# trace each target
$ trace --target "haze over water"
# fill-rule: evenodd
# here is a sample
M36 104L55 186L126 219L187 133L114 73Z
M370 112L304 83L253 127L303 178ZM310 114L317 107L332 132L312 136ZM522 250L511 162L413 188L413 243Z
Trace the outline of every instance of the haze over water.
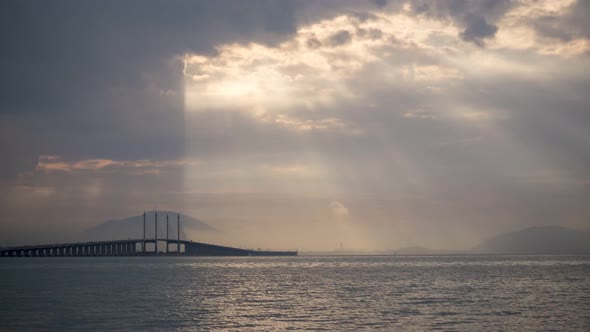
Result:
M322 330L461 330L465 331L500 330L589 330L590 321L590 255L570 256L383 256L248 258L60 258L4 259L0 265L0 330L148 330Z

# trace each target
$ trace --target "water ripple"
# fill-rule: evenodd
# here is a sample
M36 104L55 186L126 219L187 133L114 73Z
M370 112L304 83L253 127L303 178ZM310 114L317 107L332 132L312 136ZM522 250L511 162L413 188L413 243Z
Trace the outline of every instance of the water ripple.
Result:
M246 330L250 331L289 330L327 330L331 331L390 330L590 330L590 256L466 256L412 257L364 256L360 257L206 258L54 258L0 259L0 330L176 330L183 331L206 330Z

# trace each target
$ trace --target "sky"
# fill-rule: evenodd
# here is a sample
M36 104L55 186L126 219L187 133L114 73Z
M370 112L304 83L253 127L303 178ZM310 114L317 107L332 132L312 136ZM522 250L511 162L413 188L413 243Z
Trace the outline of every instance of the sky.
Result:
M0 2L0 156L0 245L47 242L69 238L105 220L137 215L147 210L178 211L200 219L221 231L216 234L191 233L192 239L253 248L316 250L346 249L383 250L412 246L446 249L470 248L494 234L535 226L590 227L590 40L590 1L550 0L271 1L8 1Z

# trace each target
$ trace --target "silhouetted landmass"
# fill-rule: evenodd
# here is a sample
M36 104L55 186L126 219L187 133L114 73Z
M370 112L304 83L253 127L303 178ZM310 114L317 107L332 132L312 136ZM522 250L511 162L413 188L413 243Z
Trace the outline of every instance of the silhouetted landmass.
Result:
M423 255L454 255L477 254L590 254L590 229L586 230L573 229L556 226L547 226L545 227L533 227L514 232L504 233L493 237L483 242L479 245L470 250L444 250L427 248L419 246L406 247L393 250L377 251L349 250L315 251L304 251L299 254L306 255Z
M590 230L583 230L573 229L556 226L548 226L544 227L532 227L517 231L500 234L487 240L470 250L441 250L426 248L418 246L398 249L394 252L400 255L441 255L464 254L571 254L590 253Z
M578 230L555 226L549 226L545 227L536 227L528 228L518 231L498 235L480 244L472 250L475 253L498 254L567 254L590 253L590 230Z
M82 233L80 237L86 241L101 241L131 239L139 239L143 237L143 214L122 219L106 221ZM180 214L181 225L180 226L180 240L187 240L184 230L209 231L216 231L213 227L197 219L187 215ZM146 212L146 238L153 238L155 229L154 225L155 211ZM166 238L166 216L167 212L158 211L158 238ZM169 238L177 238L177 214L173 212L169 212Z

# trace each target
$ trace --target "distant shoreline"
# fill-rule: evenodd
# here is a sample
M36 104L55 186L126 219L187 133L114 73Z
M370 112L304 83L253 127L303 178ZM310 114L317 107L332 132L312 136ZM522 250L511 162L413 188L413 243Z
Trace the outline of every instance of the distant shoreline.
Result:
M348 254L344 253L311 252L303 252L299 251L299 256L345 256L383 256L402 257L406 257L413 256L411 257L422 256L426 257L429 256L579 256L590 255L590 252L582 253L454 253L450 254L446 253L417 254L407 254L363 253L352 253Z

